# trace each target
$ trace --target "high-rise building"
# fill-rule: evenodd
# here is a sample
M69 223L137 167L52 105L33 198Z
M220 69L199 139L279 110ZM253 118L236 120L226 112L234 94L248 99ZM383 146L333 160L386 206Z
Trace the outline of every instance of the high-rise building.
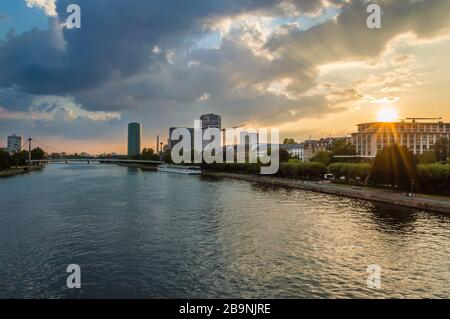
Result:
M220 130L221 128L221 116L214 114L205 114L200 116L200 119L203 133L206 129L211 128L216 128ZM207 140L203 139L203 149L209 144L213 141L211 140Z
M174 130L178 128L183 128L181 127L172 127L170 128L169 129L169 135L167 149L170 150L179 142L183 139L172 139L172 134ZM195 148L194 147L194 129L192 128L184 128L188 130L191 136L191 149Z
M141 151L141 146L142 128L141 124L137 123L129 123L128 126L128 156L133 156L140 155Z
M352 141L356 148L357 154L363 157L375 157L380 150L389 145L395 144L404 145L415 154L422 154L429 150L433 150L435 142L441 137L445 137L450 138L450 123L445 123L441 121L437 122L426 122L425 119L410 119L413 121L389 122L376 122L359 124L357 133L352 133ZM421 120L419 123L417 120Z
M221 116L214 114L203 114L205 115L201 115L200 119L201 121L202 129L211 128L217 128L221 129Z
M7 139L7 150L12 153L15 152L19 152L21 151L22 141L22 137L18 135L14 134L15 135L8 136Z

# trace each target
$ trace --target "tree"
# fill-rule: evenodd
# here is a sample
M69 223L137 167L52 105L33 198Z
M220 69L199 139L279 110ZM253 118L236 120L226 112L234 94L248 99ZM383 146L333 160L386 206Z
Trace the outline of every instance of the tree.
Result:
M445 137L440 137L442 138L437 139L436 144L435 142L434 148L436 159L439 162L446 162L450 154L449 151L449 143L450 145L449 139Z
M24 151L14 153L11 158L11 165L18 166L23 166L27 164L28 158L28 151L22 150Z
M163 161L166 163L172 163L171 152L172 151L168 150L164 152L163 155Z
M333 141L329 149L329 150L331 154L331 160L333 160L333 157L336 156L352 155L356 155L356 146L346 139L344 138L334 139Z
M370 182L376 185L391 185L391 187L406 190L411 186L411 182L417 182L417 169L413 154L404 146L395 144L385 147L383 150L379 151L375 159L370 172Z
M432 164L437 162L436 155L437 154L433 151L430 150L425 152L424 153L417 156L417 159L420 164Z
M290 157L290 155L288 151L284 149L280 148L279 151L279 158L280 162L288 162Z
M283 142L283 144L289 144L287 145L297 144L293 138L285 138Z
M0 150L0 170L2 170L9 169L11 164L11 158L9 154L10 153L5 152Z
M31 159L33 160L37 160L44 159L45 155L45 152L40 148L38 147L32 150L31 151Z
M159 158L158 154L155 154L154 150L150 148L144 148L140 157L143 160L159 160Z
M324 165L328 165L330 162L330 152L324 151L318 151L310 160L310 162L316 162L324 164Z

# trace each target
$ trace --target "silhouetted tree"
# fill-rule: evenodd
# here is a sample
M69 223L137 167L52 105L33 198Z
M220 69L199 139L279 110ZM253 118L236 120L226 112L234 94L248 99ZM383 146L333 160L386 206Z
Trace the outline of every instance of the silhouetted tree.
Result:
M417 182L417 169L413 154L404 146L400 146L395 144L385 147L383 150L379 151L375 159L370 172L370 183L377 185L391 185L391 187L405 190L409 188L412 181Z
M279 151L279 158L280 162L288 162L290 158L290 155L288 151L284 149L280 148Z
M9 169L11 165L11 158L8 152L0 151L0 170L2 170Z
M23 166L27 164L28 158L28 151L22 150L24 151L14 153L11 158L12 162L11 161L11 166Z
M159 155L155 153L153 149L149 148L144 148L140 157L140 159L145 160L159 160Z
M168 150L164 152L163 155L163 161L166 163L172 163L171 152L172 151Z
M450 154L449 151L449 146L450 142L448 138L444 137L440 137L442 138L437 139L436 144L435 142L434 148L436 159L439 162L446 162Z
M31 151L31 159L33 160L37 160L44 159L45 157L45 152L40 148L38 147L32 150Z
M283 144L296 144L295 140L292 138L286 138L285 140L284 138Z

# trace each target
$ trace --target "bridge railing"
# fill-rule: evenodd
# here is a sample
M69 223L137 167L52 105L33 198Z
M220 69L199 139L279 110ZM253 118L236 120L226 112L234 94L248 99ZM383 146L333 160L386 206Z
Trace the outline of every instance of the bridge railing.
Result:
M145 160L141 160L121 159L110 159L90 158L73 158L69 159L49 159L31 160L31 163L43 163L70 162L90 162L111 163L138 163L147 164L160 164L164 163L160 161Z

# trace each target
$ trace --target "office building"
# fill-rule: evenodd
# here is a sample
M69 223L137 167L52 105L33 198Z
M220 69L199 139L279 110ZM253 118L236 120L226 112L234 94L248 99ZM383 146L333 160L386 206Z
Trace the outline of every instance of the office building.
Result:
M128 126L128 156L136 156L141 154L141 146L142 132L142 128L141 124L137 123L129 123Z
M7 151L11 153L18 152L22 151L21 150L22 144L22 137L18 135L15 134L7 137Z
M201 121L202 129L213 128L217 128L221 129L221 116L214 114L203 114L205 115L201 115L200 119Z
M416 119L412 118L399 122L381 122L363 123L358 125L358 132L352 134L352 142L356 147L357 156L366 157L375 157L378 151L389 145L395 144L404 145L415 154L422 154L429 150L433 150L435 142L441 137L445 137L450 138L450 123L445 123L441 121L435 122L427 122L431 119Z
M203 133L206 129L211 128L216 128L220 130L221 130L221 116L214 114L203 114L205 115L201 115L200 119ZM213 141L209 140L203 139L203 149L209 144Z
M172 134L175 129L181 128L183 127L172 127L170 128L169 129L169 135L167 147L167 150L171 150L176 144L182 140L182 137L178 139L172 139ZM191 136L191 149L195 148L194 147L194 128L184 128L188 130Z

